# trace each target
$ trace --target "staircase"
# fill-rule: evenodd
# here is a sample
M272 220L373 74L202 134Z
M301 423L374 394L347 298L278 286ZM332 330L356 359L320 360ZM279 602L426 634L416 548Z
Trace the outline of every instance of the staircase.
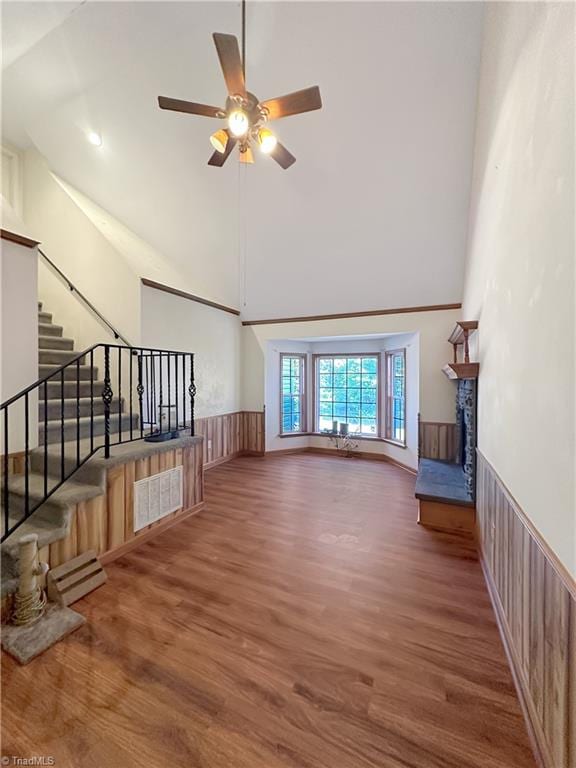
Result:
M105 382L98 379L98 368L86 363L87 358L81 358L78 364L64 370L64 383L58 378L39 389L39 445L61 443L63 434L65 442L90 437L103 435L105 431L104 402L101 397ZM54 324L52 314L43 310L43 304L38 303L39 378L44 378L79 355L74 346L74 339L63 336L63 327ZM125 431L138 426L138 416L125 414L125 399L113 398L110 405L111 415L110 428L112 432Z

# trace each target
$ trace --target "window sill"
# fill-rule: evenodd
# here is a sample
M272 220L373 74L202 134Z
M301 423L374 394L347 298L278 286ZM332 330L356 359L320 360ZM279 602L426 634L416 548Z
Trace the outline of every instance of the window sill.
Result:
M385 442L400 448L406 449L407 448L407 444L406 443L395 440L388 438L382 438L383 442Z
M379 436L357 435L350 433L350 438L357 440L363 440L373 442L382 442L390 444L400 448L407 449L407 444L387 438L383 438ZM293 433L287 433L279 434L278 437L283 439L286 438L309 437L311 436L316 437L324 437L328 438L332 436L324 432L295 432Z

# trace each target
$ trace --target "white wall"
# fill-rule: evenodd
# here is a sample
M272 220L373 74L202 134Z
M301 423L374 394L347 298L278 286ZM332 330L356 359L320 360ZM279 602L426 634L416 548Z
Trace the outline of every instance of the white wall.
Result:
M0 254L0 402L4 402L38 379L37 264L38 257L36 248L28 248L2 239ZM25 449L24 409L23 401L9 408L9 454ZM37 420L38 416L37 393L33 392L29 398L29 432L31 449L37 445ZM4 452L4 423L2 423L2 452Z
M359 439L358 451L385 454L410 467L417 467L418 444L419 368L419 340L417 334L396 334L372 339L340 338L336 340L311 341L304 343L292 340L276 339L268 342L266 349L265 392L266 406L266 450L271 451L307 447L333 448L328 438L320 436L299 436L280 437L280 354L284 352L307 354L307 374L306 378L308 429L314 431L312 395L313 388L313 354L336 354L362 353L382 356L382 371L384 367L384 351L402 348L406 350L406 447L368 439ZM380 406L381 424L385 410L385 391L381 388Z
M102 314L132 344L138 344L140 331L140 279L124 258L99 231L52 175L44 159L34 150L28 150L24 155L24 220L29 228L41 242L41 248ZM39 297L54 314L54 321L64 326L65 334L75 339L77 349L84 349L96 343L114 341L110 331L98 321L43 263L39 273Z
M567 3L496 3L487 5L475 155L475 165L463 317L479 320L479 447L544 538L571 572L576 575L574 374L575 344L574 285L574 5Z
M240 322L237 316L158 290L142 286L142 345L176 351L191 352L195 353L195 377L197 389L196 418L232 412L240 410Z

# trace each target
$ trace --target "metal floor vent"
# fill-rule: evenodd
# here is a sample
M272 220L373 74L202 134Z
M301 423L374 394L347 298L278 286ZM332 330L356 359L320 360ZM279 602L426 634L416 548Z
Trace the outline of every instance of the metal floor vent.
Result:
M182 466L180 466L134 482L134 532L182 508L183 504L183 479Z

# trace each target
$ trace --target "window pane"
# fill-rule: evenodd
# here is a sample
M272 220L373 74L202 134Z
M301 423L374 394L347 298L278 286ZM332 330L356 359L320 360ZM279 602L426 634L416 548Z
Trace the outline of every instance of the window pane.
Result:
M333 386L338 388L345 387L346 387L347 382L347 378L345 373L343 374L335 374L333 378Z
M331 373L333 369L333 363L332 359L327 359L321 358L319 361L319 369L320 373Z
M346 393L347 395L347 390L345 389L335 389L333 390L334 394L334 402L345 403L347 399Z
M361 399L361 390L357 388L347 390L348 402L353 403L360 403Z
M346 371L346 358L334 358L334 372L337 373L345 373Z
M323 416L327 417L332 418L332 402L320 402L319 407L319 412L321 417Z
M362 405L361 414L363 419L376 419L376 404L367 404L363 403Z
M373 374L366 374L362 376L362 388L376 388L377 384L377 375Z
M347 409L348 417L350 421L354 420L359 421L360 413L360 405L358 404L348 403Z
M319 399L322 401L332 401L332 394L333 390L332 389L324 388L320 388L319 393Z
M362 378L360 374L349 373L347 377L347 386L350 387L361 388Z
M350 375L350 373L361 373L361 358L348 358L347 361L348 365L347 366L347 371Z
M374 389L368 389L364 388L362 391L362 403L376 403L377 399L377 389L373 388Z
M346 403L334 403L334 418L340 420L345 421L347 414Z
M376 434L376 419L362 419L361 425L361 432L371 434Z
M320 374L319 379L319 386L322 387L330 387L330 389L333 385L333 379L334 377L330 374Z
M362 373L370 373L377 374L377 358L362 358Z

